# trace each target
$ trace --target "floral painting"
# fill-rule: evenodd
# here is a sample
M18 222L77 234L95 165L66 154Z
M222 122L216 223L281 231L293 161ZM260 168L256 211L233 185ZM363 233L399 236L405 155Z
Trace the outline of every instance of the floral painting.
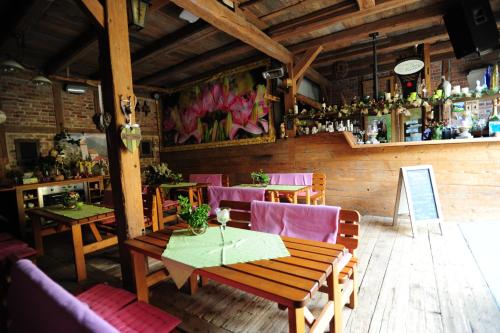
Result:
M261 74L265 67L260 67L242 72L219 76L217 79L197 84L178 92L168 95L165 101L162 122L162 139L164 147L183 145L188 145L219 142L260 137L268 135L269 131L269 117L270 107L265 99L266 89L266 83Z

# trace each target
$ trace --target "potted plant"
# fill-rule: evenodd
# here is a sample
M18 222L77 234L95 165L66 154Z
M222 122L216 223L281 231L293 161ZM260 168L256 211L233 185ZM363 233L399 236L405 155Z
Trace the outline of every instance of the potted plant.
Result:
M78 193L78 192L71 191L66 193L65 194L62 200L62 203L64 207L70 209L74 209L78 207L79 206L79 202L80 196Z
M270 177L265 173L264 173L262 169L259 171L255 171L251 173L251 177L254 184L257 184L261 186L264 186L268 185L270 181Z
M145 174L145 183L151 186L157 186L161 184L171 183L175 184L182 181L182 174L171 172L173 171L167 167L169 166L165 163L162 163L158 165L151 165L146 169Z
M180 209L178 216L188 224L190 230L194 235L198 235L203 234L206 230L208 226L208 218L211 207L207 204L203 204L198 207L193 207L190 202L188 198L181 195L178 197L178 201Z

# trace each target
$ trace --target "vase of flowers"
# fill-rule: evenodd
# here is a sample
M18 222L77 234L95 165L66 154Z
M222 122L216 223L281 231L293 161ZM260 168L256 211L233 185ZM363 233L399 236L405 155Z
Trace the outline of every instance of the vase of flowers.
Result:
M72 209L77 209L80 197L80 196L77 192L71 191L65 194L63 198L62 203L65 208Z
M251 177L254 184L256 184L260 186L266 186L268 185L270 181L270 177L265 173L264 173L262 169L258 171L256 171L251 173Z
M207 204L203 204L198 207L193 207L190 202L188 198L181 195L178 198L180 210L178 216L182 220L184 220L188 225L189 229L193 235L199 235L205 233L207 229L208 225L208 218L211 207Z

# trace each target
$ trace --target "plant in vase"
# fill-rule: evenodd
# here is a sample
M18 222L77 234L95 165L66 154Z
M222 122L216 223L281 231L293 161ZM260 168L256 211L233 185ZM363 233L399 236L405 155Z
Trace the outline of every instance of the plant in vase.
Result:
M151 186L157 186L161 184L171 183L175 184L182 181L182 174L171 172L173 171L167 167L169 166L165 163L162 163L158 165L152 165L148 166L144 174L145 183Z
M192 233L196 235L203 234L206 230L208 226L208 218L211 207L207 204L203 204L198 207L193 207L190 202L188 198L181 195L178 198L180 210L178 215L180 219L184 220L188 225Z
M270 181L270 177L261 169L262 170L252 172L250 176L251 176L253 183L256 184L263 186L264 186L268 185Z
M80 196L77 192L71 191L65 194L62 200L62 203L65 208L74 209L78 207Z

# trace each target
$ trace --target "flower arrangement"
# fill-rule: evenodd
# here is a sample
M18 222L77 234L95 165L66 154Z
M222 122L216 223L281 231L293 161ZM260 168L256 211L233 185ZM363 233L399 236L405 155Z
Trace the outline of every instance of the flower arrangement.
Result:
M167 183L177 183L182 181L182 174L178 173L174 173L171 169L169 169L167 163L162 163L158 165L149 165L145 172L145 183L153 186L162 184Z
M194 234L200 234L205 232L208 225L208 218L211 207L207 204L203 204L198 207L193 207L190 202L188 198L181 195L178 198L178 200L180 209L179 213L179 217L186 221L190 228Z
M75 208L80 198L80 196L77 192L71 191L65 194L62 200L63 206L67 208Z
M270 178L261 168L259 171L255 171L251 173L251 177L254 183L262 185L266 185L269 184L270 180Z

